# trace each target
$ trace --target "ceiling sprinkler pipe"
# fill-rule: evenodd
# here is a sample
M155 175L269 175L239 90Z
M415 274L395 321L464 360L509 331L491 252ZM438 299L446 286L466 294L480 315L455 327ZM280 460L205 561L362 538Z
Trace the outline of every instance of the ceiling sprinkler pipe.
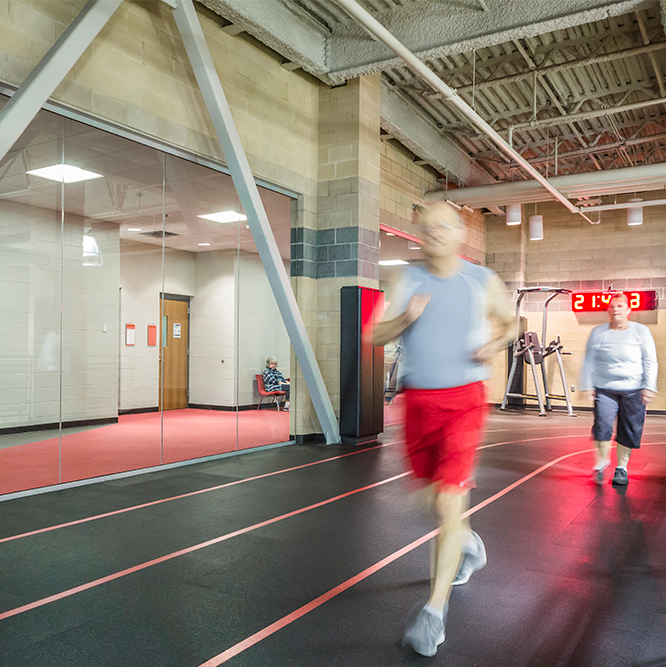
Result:
M555 125L600 117L605 115L621 113L628 111L659 105L666 103L666 98L650 100L620 106L577 113L540 120L535 119L509 126L510 132L525 128L534 128L549 127Z
M666 199L656 199L658 200L638 201L629 200L628 202L605 205L591 206L580 209L586 211L603 211L634 208L642 208L648 206L666 206Z
M445 83L422 61L398 40L369 13L354 0L336 0L340 6L372 35L393 51L416 73L453 105L469 120L490 138L508 156L513 159L529 174L547 190L572 213L579 213L578 208L555 188L496 132L486 121L458 96L457 91L451 88Z

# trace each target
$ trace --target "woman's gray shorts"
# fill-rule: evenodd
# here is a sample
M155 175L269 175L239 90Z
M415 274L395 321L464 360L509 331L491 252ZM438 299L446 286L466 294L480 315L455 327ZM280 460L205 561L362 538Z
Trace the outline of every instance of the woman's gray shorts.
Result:
M639 448L641 439L646 412L646 408L641 401L641 390L629 391L613 391L602 389L595 389L596 396L594 403L594 422L592 433L595 440L600 441L611 441L614 421L617 415L617 426L616 441L623 446L630 448Z

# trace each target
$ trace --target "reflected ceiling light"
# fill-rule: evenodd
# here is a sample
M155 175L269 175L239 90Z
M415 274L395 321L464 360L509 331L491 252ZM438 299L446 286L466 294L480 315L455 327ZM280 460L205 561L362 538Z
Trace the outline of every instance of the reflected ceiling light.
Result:
M126 229L126 231L131 232L141 232L142 230L142 228L135 227L131 227Z
M543 215L532 215L529 219L529 223L530 241L536 241L544 239L543 222Z
M197 217L219 223L229 223L243 221L247 219L246 216L230 210L204 215L200 215Z
M96 239L93 235L85 233L83 236L82 248L83 252L83 266L99 266L103 265L103 259L100 247Z
M386 235L389 236L395 236L395 234L390 232L386 232Z
M408 262L400 259L394 259L392 260L380 260L377 264L384 266L391 266L404 265L408 264Z
M99 178L103 178L103 175L81 169L72 165L62 164L58 164L28 171L25 173L53 181L64 183L73 183L95 179Z
M506 205L506 225L511 226L520 225L522 220L521 215L521 204L516 204L512 205Z
M630 226L637 226L643 224L643 208L639 206L635 206L627 208L627 224ZM628 200L628 203L637 203L642 202L642 199L638 198L633 198Z
M421 246L417 243L413 241L408 241L408 248L411 250L417 250L421 249Z
M212 244L208 243L198 243L198 246L209 246Z

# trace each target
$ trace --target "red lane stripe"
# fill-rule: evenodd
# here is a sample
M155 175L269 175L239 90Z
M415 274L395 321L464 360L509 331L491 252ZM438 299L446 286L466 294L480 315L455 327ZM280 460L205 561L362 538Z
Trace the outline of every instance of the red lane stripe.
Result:
M387 447L404 441L398 440L392 442L379 445L318 461L247 478L204 489L146 503L89 517L31 531L7 537L0 539L0 544L11 541L31 536L93 521L145 508L164 503L230 487L244 483L313 466L380 448Z
M333 457L297 466L243 479L204 489L117 510L51 526L11 536L0 538L0 544L64 528L82 524L93 521L185 498L194 496L277 475L298 470L366 452L402 443L404 439L391 442ZM526 442L544 439L543 437L525 440L511 441L482 446L478 449L507 444ZM555 436L559 438L576 436Z
M109 517L185 498L194 496L277 475L313 466L369 451L402 443L405 440L397 440L361 450L297 466L243 479L228 483L204 489L117 510L27 532L11 536L0 538L0 544L24 538ZM519 440L515 440L479 446L478 450L502 445L537 441L549 438L543 435L542 437ZM574 437L580 437L575 435L551 436L550 439L558 439Z
M313 610L385 567L399 558L417 548L437 535L438 528L421 537L366 569L303 606L200 665L200 667L217 667ZM581 454L596 451L593 449L588 449L561 456L546 464L473 507L463 514L463 518L471 515L495 501L530 479L567 458Z
M257 529L326 505L336 501L391 482L404 477L410 473L405 472L384 480L347 492L314 504L232 532L140 564L53 595L7 611L0 614L0 621L8 618L68 597L84 591L120 578L174 558L211 546Z

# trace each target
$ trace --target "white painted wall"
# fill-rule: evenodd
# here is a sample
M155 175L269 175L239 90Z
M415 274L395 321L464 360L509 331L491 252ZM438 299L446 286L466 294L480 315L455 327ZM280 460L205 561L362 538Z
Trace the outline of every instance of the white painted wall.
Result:
M255 374L264 371L266 358L273 355L278 361L278 368L286 378L290 376L290 342L262 264L257 254L241 253L239 271L239 405L258 403L259 396L256 390Z
M259 397L256 388L255 374L263 372L267 356L276 356L284 375L289 376L290 358L290 343L261 262L257 254L244 252L203 252L196 256L196 291L191 308L190 402L195 404L221 406L250 405L258 403ZM238 331L236 331L236 294L238 294ZM235 372L237 360L239 371L238 379ZM235 275L239 279L237 291Z
M103 266L83 267L82 246L85 219L70 214L65 219L62 281L60 272L61 252L60 214L49 210L1 200L0 205L0 302L3 308L0 323L0 428L58 422L60 415L60 305L62 284L62 417L64 421L104 418L116 415L118 383L118 293L119 267L117 226L104 223L95 225L92 231L100 246L104 260Z
M158 406L159 346L147 346L147 325L159 323L159 295L162 289L162 250L156 245L119 241L117 225L109 223L96 224L92 231L102 250L104 265L84 268L82 260L83 218L68 215L65 232L62 283L63 315L62 366L62 419L66 421L115 417L118 410L153 408ZM190 335L190 403L217 406L249 405L258 402L254 375L263 370L266 357L275 355L285 376L289 374L290 344L258 255L237 251L194 253L166 249L165 256L165 292L191 296ZM57 422L60 415L60 220L57 212L0 201L0 397L0 429ZM125 346L125 326L128 322L136 325L136 345ZM239 368L237 395L236 361ZM236 331L236 308L240 319Z
M119 410L157 408L159 400L159 300L162 289L162 249L155 245L123 241L120 246L120 312L121 332L120 349ZM195 255L187 252L165 249L164 291L168 294L176 294L190 296L195 295ZM136 325L136 344L132 346L125 345L125 326L128 322ZM147 346L148 324L158 325L158 346Z
M235 376L236 352L236 327L235 306L236 296L235 277L237 251L202 252L196 255L196 291L191 303L190 326L190 403L194 404L231 407L236 405L236 385Z

